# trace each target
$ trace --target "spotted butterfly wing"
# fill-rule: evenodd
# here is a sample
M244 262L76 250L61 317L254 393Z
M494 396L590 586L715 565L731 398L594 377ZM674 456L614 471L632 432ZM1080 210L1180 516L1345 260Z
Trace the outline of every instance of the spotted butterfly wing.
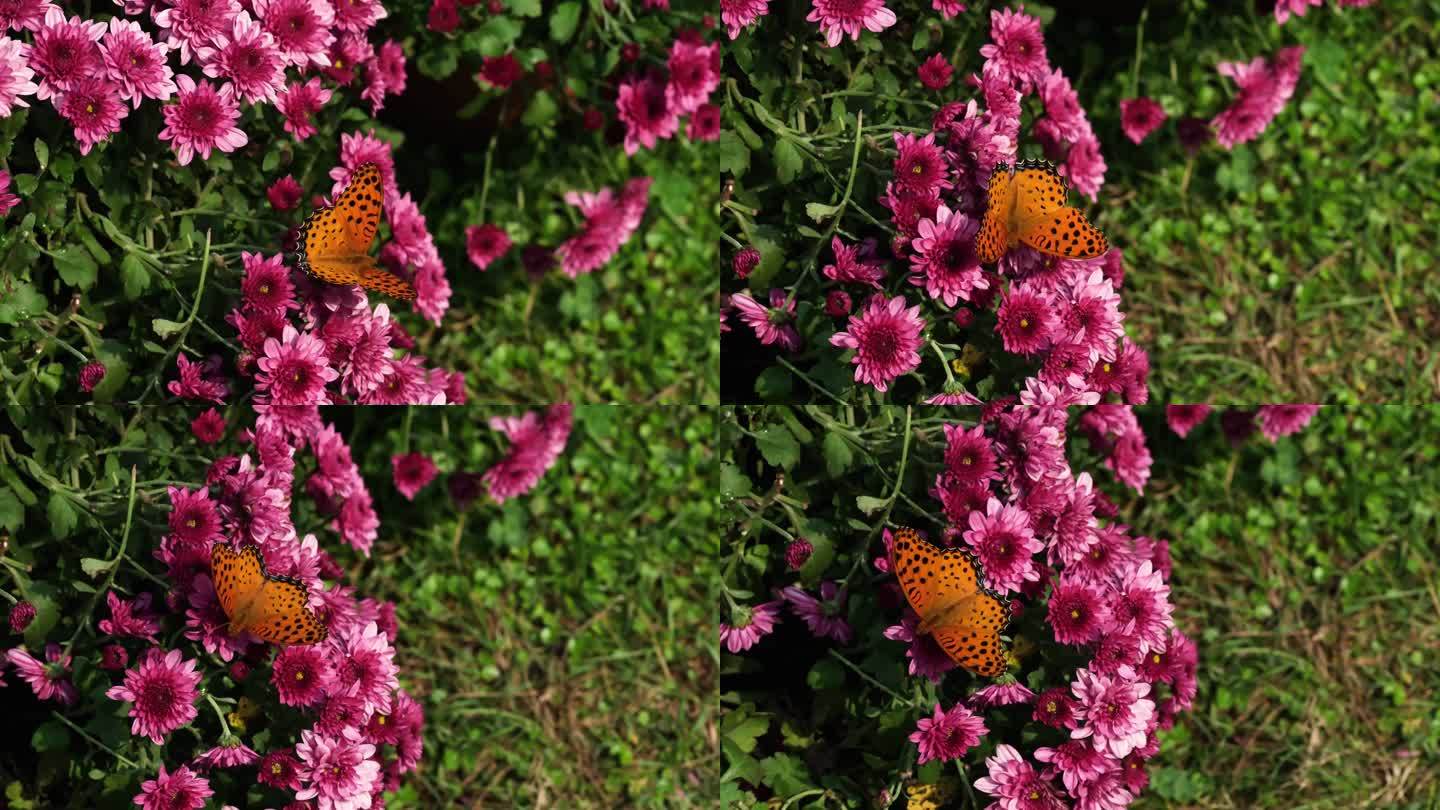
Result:
M266 641L278 644L297 645L315 644L325 639L329 631L308 607L308 590L304 585L294 579L270 576L266 579L259 601L256 624L248 629L254 635Z
M987 264L997 262L1008 249L1009 239L1008 220L1014 197L1013 175L1008 165L1003 163L996 166L992 174L987 193L987 208L975 241L977 258Z
M1090 223L1078 209L1065 205L1068 190L1064 180L1050 163L1042 161L1021 161L1012 169L1005 164L998 165L992 177L987 196L987 207L976 242L977 255L982 262L993 263L1018 244L1025 244L1043 253L1064 258L1081 259L1097 257L1109 249L1102 233Z
M301 269L326 282L336 284L354 284L403 300L415 299L415 291L409 283L378 266L368 252L378 228L383 199L380 171L374 163L366 163L357 169L349 184L332 205L315 211L301 227L298 235Z
M941 549L931 544L912 529L902 528L895 535L892 546L892 565L907 600L920 618L916 633L930 633L939 645L957 664L979 675L993 677L1006 671L1007 659L1000 635L1009 616L1007 604L996 594L984 588L980 566L967 551L960 549Z
M222 543L216 543L212 549L212 568L211 575L220 604L227 616L233 618L240 613L242 603L246 605L263 586L265 574L263 564L257 546L247 546L239 552Z
M229 631L236 635L246 632L273 644L315 644L326 637L327 629L308 608L308 591L303 583L295 579L271 574L266 571L258 547L250 545L238 551L218 542L212 549L212 575L218 599L229 620Z

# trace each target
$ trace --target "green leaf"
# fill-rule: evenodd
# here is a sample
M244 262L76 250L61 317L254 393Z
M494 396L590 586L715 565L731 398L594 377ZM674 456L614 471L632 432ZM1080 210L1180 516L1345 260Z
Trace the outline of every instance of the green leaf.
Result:
M38 138L35 141L34 148L39 171L43 173L48 166L49 162L50 153L48 145L42 139Z
M757 446L768 463L775 467L789 468L799 460L800 448L790 431L783 426L773 425L756 432Z
M564 42L570 39L577 29L581 11L581 5L577 2L563 2L556 7L549 20L549 33L552 40L558 42Z
M727 130L722 132L719 140L720 168L721 173L728 172L737 177L744 175L750 165L750 150L738 135Z
M184 324L165 319L157 318L152 320L152 327L156 334L163 339L168 338L179 332L184 328Z
M446 44L424 48L416 61L419 69L422 74L433 79L444 79L455 73L458 66L459 51L452 45Z
M522 117L522 122L531 127L540 127L548 124L556 118L558 107L552 95L544 90L536 92Z
M810 670L806 678L807 685L812 689L817 691L836 688L842 686L845 682L845 671L841 665L832 659L826 658L818 661Z
M856 499L856 504L860 511L867 515L872 515L876 512L886 507L891 501L887 498L878 498L870 496L858 496Z
M25 319L46 311L47 300L28 282L20 282L7 294L0 297L0 324L12 326Z
M720 480L720 492L723 497L743 497L751 494L753 490L749 477L733 463L726 462L721 465ZM0 497L4 494L5 490L0 490Z
M509 0L507 5L510 12L518 16L525 17L537 17L541 15L542 11L542 5L540 0Z
M133 301L138 298L149 288L151 281L150 275L144 263L134 254L127 253L121 262L120 271L126 299Z
M489 19L487 23L479 29L480 43L480 51L483 56L492 57L501 55L511 49L512 44L519 36L523 28L521 23L506 16L497 16Z
M74 246L66 246L54 252L52 259L59 275L69 285L87 291L95 282L98 268L93 258L82 248Z
M827 471L831 477L840 477L850 466L853 459L853 451L848 441L837 432L826 433L822 443L822 451L826 464Z
M759 375L755 384L755 390L760 399L765 402L789 402L792 389L792 381L790 371L782 366L775 365L768 368Z
M110 561L87 557L80 559L81 568L83 572L92 579L109 570L113 567L113 563Z
M66 496L58 492L52 493L47 505L47 513L53 534L56 538L61 539L67 538L74 529L78 521L78 515Z
M755 749L757 739L768 732L770 722L769 717L762 715L752 715L742 712L726 714L722 722L722 736L742 752L749 753Z
M790 141L782 138L776 145L773 155L778 177L783 184L790 184L804 167L804 159L797 147Z
M65 750L69 747L70 735L65 726L56 720L49 720L37 727L31 738L31 744L35 751L40 752Z
M13 533L17 532L24 522L24 509L15 494L8 488L0 488L0 526Z
M827 219L834 216L839 210L839 206L813 202L807 203L805 208L807 215L811 217L816 223L822 223Z

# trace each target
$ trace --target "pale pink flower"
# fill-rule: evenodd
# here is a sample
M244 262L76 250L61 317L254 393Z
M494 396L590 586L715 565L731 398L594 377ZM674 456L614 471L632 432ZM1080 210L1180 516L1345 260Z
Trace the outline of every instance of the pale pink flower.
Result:
M253 9L265 30L271 34L286 63L303 69L307 66L329 67L331 63L329 52L335 36L331 28L336 19L334 9L328 0L252 0Z
M859 312L851 316L846 330L831 336L830 343L834 346L856 350L851 362L856 365L855 381L872 385L880 392L886 391L893 380L917 367L920 363L919 350L925 323L919 314L919 305L906 308L907 301L902 295L887 299L882 293L871 296Z
M273 103L284 84L285 59L273 38L260 24L243 11L234 17L231 30L213 36L210 44L197 48L197 54L207 76L228 79L237 99L253 103L266 102Z
M39 87L33 82L34 72L29 66L27 60L29 49L27 45L0 35L0 118L10 117L16 107L26 107L30 105L20 97L35 94Z
M29 66L42 80L36 93L36 98L46 100L68 89L78 81L104 73L104 63L98 42L107 30L104 23L87 21L76 15L67 19L59 7L51 6L46 11L43 24L36 31L28 53Z
M181 65L188 64L198 49L207 47L217 38L231 31L234 18L242 12L240 4L235 0L174 0L171 4L163 7L158 3L152 10L155 23L160 26L169 46L179 51Z
M291 133L301 142L317 132L310 117L332 98L332 91L324 87L318 77L313 77L303 84L291 83L278 93L276 106L285 117L284 130Z
M124 103L117 86L102 75L82 78L70 83L67 89L57 93L54 103L61 115L71 124L82 155L88 154L92 148L120 130L120 121L128 115L129 109Z
M239 118L239 110L231 85L227 84L217 92L214 86L208 81L195 82L188 74L177 77L178 98L176 102L165 106L163 112L166 125L157 137L171 141L180 165L188 165L197 153L204 159L208 159L213 149L230 152L248 143L247 135L235 126Z
M888 28L896 23L896 15L886 7L883 0L812 0L812 10L805 20L812 22L817 22L828 46L835 48L846 34L854 41L858 40L862 28L877 33Z
M201 679L194 659L185 660L180 650L172 650L167 653L152 647L136 669L128 670L122 684L110 688L106 693L109 698L132 703L128 716L133 718L132 735L147 737L157 745L163 745L168 734L192 721L198 714L195 703L199 696L197 687Z
M143 98L167 101L176 91L172 70L167 63L169 46L152 40L150 36L138 23L118 17L111 17L108 32L101 38L100 47L109 78L119 86L121 96L138 109Z

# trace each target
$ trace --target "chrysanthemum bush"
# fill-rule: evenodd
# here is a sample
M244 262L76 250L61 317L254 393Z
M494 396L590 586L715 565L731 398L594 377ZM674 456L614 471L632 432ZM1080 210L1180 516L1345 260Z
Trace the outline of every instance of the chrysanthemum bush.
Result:
M400 790L423 756L424 709L403 686L404 634L394 603L357 592L350 573L370 559L384 527L376 503L410 501L442 473L429 448L407 448L409 433L402 430L389 468L360 470L348 442L316 408L273 408L266 412L206 410L190 419L153 410L71 410L21 421L3 433L0 508L4 577L0 590L8 615L4 702L19 732L3 754L11 807L140 805L148 810L195 810L203 806L346 808L383 808L386 794ZM301 581L329 637L314 645L277 647L248 635L230 636L210 570L211 548L258 546L269 572ZM563 451L570 429L570 406L493 418L489 469L466 470L443 458L445 486L458 509L467 509L480 498L493 505L529 492ZM66 443L53 441L61 422L78 432Z
M622 66L567 56L573 40L594 49L593 25L613 35L614 17L567 4L544 16L538 3L493 4L468 46L486 54L499 47L509 68L457 95L426 79L454 70L458 44L423 29L417 5L318 0L129 2L75 14L44 0L23 0L0 9L0 322L14 332L4 372L21 399L158 401L165 394L215 401L252 393L261 404L464 402L468 393L463 371L478 365L474 331L445 328L485 308L478 293L456 312L456 289L521 288L531 296L522 331L484 336L490 341L528 343L535 293L545 284L558 298L582 276L607 267L644 229L655 185L673 217L693 213L691 176L718 117L708 98L718 82L718 44L708 43L702 14L654 10L652 24L624 38L637 53ZM378 263L414 284L418 297L405 305L312 280L297 271L295 229L306 212L336 196L366 161L379 165L385 194ZM402 150L408 137L433 144L434 121L416 121L415 106L456 125L488 103L517 115L495 115L472 142L441 157ZM613 145L581 126L582 106L621 127ZM482 286L481 275L501 261L523 270ZM443 348L447 363L430 358L438 335L460 334ZM675 141L679 117L688 119L692 138ZM640 166L626 157L641 149L656 153ZM536 141L545 141L549 161L534 160ZM541 317L569 320L552 302ZM418 55L427 77L409 76ZM524 141L526 161L510 159Z
M734 451L722 468L721 495L733 520L722 556L724 603L720 607L725 805L742 806L777 799L802 807L852 803L884 807L926 783L952 794L961 782L969 805L1010 808L1122 808L1145 789L1150 760L1162 754L1162 736L1194 702L1200 673L1197 648L1171 602L1171 581L1185 576L1171 564L1167 527L1135 525L1152 464L1145 431L1200 424L1203 405L1169 413L1105 404L1086 409L996 404L977 408L742 408L728 413L720 439ZM960 670L928 635L916 635L917 621L889 567L892 529L915 527L937 546L967 549L983 567L985 583L1010 602L1009 670L993 682ZM1277 437L1299 430L1315 412L1312 406L1264 406L1253 417Z

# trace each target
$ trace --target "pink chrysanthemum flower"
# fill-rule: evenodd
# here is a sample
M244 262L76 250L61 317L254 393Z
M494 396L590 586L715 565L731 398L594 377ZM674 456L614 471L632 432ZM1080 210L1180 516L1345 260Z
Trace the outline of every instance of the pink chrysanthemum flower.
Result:
M260 24L243 11L235 17L229 30L214 37L209 44L198 48L197 55L207 77L228 79L238 100L253 103L266 102L275 103L279 92L284 86L285 61L272 36Z
M897 152L893 167L895 185L912 195L927 196L952 187L948 174L942 149L935 144L935 136L933 132L919 138L912 134L896 132L893 136Z
M328 54L335 37L331 28L336 19L334 9L328 0L252 0L253 11L266 31L270 34L286 63L303 69L308 65L328 68L332 63Z
M1137 145L1162 124L1167 118L1164 108L1156 101L1147 97L1121 100L1121 124L1124 134Z
M78 377L80 388L87 393L92 393L104 378L106 371L105 365L98 361L92 361L81 368ZM0 216L8 210L6 203L6 195L0 191ZM0 189L4 188L8 181L8 175L0 170ZM17 202L19 198L14 198Z
M742 29L754 23L761 17L767 15L769 0L720 0L721 19L727 29L727 34L731 40L737 39Z
M82 155L88 154L92 148L120 130L120 120L127 116L129 111L119 94L119 88L107 79L100 76L89 76L70 83L67 89L57 93L55 103L60 114L71 124Z
M132 735L147 737L157 745L163 745L167 734L189 723L198 713L194 705L199 694L196 688L201 679L194 659L186 660L178 649L163 653L157 648L152 648L140 665L126 673L123 684L112 687L105 694L112 699L133 703L128 715L133 718Z
M273 183L267 190L266 195L272 207L281 212L294 209L299 203L303 195L303 191L292 175L286 175Z
M331 404L325 385L339 378L339 373L329 365L324 342L310 333L300 333L292 327L287 326L280 340L272 338L265 341L265 355L257 359L259 370L256 376L257 392L266 395L272 405L292 405Z
M655 77L643 78L630 77L621 82L616 102L617 115L625 125L624 149L627 155L634 155L640 148L653 149L659 140L672 138L678 130L680 113L667 102L666 83Z
M1309 7L1318 7L1323 5L1323 0L1275 0L1274 14L1277 24L1282 25L1286 23L1292 14L1298 17L1304 16Z
M933 395L925 400L925 404L936 405L965 406L984 405L983 401L971 394L961 390Z
M701 105L691 113L686 130L686 137L691 141L709 142L718 140L721 127L721 110L717 105L707 103Z
M801 346L801 338L792 323L796 305L793 300L788 302L784 290L774 289L769 293L770 307L763 306L747 293L734 294L731 301L743 320L751 327L762 344L778 344L788 351L797 351Z
M779 611L784 602L778 599L750 607L738 607L731 610L731 624L722 623L719 625L720 643L734 655L751 648L772 631L779 618Z
M1096 750L1106 751L1116 759L1122 759L1137 747L1145 745L1147 725L1154 714L1155 703L1145 696L1152 690L1149 683L1129 681L1122 677L1114 678L1080 669L1071 687L1079 705L1077 712L1081 725L1070 732L1073 739L1091 738Z
M213 149L230 152L248 143L247 135L235 126L239 118L238 102L234 98L232 85L227 84L218 91L209 81L195 82L188 74L177 77L178 98L176 102L162 107L166 125L158 137L162 140L171 140L180 165L188 165L197 153L204 159L208 159Z
M942 17L946 19L951 19L966 10L966 6L957 0L932 0L932 9L941 13Z
M706 102L713 91L720 85L720 43L703 44L691 42L682 38L674 40L668 60L669 78L665 91L667 104L678 115L689 114Z
M357 625L339 634L333 646L338 654L335 675L328 691L333 695L341 694L359 698L365 705L367 713L376 711L387 713L391 710L391 695L399 686L397 678L398 670L393 661L394 650L385 634L379 631L376 622L372 621L362 627Z
M1115 626L1122 632L1135 634L1139 640L1141 652L1164 648L1169 632L1174 626L1172 617L1173 607L1169 599L1170 590L1159 570L1155 570L1149 559L1130 569L1121 579L1114 593L1111 610Z
M1213 410L1211 406L1206 404L1174 404L1166 406L1166 417L1168 425L1179 436L1183 438L1196 427L1207 419Z
M346 728L342 733L333 736L323 735L307 729L301 733L301 741L296 747L296 754L300 762L299 775L306 787L296 793L296 798L302 801L316 798L319 810L359 810L370 806L372 793L380 781L380 763L374 759L375 746L362 741L359 732L353 728Z
M532 411L519 418L493 418L489 423L491 428L505 433L512 443L510 453L483 474L483 480L491 497L498 503L529 491L558 458L566 443L573 424L573 404L558 404L546 410L543 415Z
M919 305L907 308L904 296L889 298L877 293L869 298L861 311L851 317L846 330L832 335L829 342L834 346L852 349L856 352L852 361L856 366L855 380L875 387L880 392L886 391L893 380L919 366L920 360L918 351L925 323L919 314Z
M993 684L979 689L969 697L968 702L971 706L978 708L986 708L1027 703L1035 699L1036 695L1032 690L1017 682L1002 684Z
M226 425L223 416L219 411L212 407L195 418L191 423L191 430L196 439L203 444L213 444L219 441L223 437Z
M50 6L46 11L43 24L36 31L28 53L29 66L42 80L36 92L37 99L46 100L69 89L79 81L104 74L105 68L102 54L98 42L107 30L104 23L87 21L77 16L67 18L57 6Z
M817 599L798 587L792 586L781 589L780 593L790 604L792 609L806 624L815 636L821 638L830 638L842 644L849 643L852 636L852 630L844 618L847 593L846 588L836 585L833 581L825 580L820 587L821 598Z
M950 483L968 487L988 485L988 482L998 477L996 457L983 425L976 425L968 431L959 425L947 424L943 426L947 444L944 456L945 469L944 474Z
M652 180L648 177L630 179L618 197L608 187L596 192L570 191L563 198L569 204L578 207L587 220L584 229L557 247L555 254L560 260L562 272L572 278L599 268L609 261L634 233L643 217L648 204L648 193Z
M1029 515L1024 509L1013 505L1002 505L998 499L990 498L984 512L977 510L970 513L968 519L969 528L964 533L965 542L974 550L985 571L986 586L1002 594L1020 590L1024 581L1039 581L1039 573L1032 556L1045 547L1034 535Z
M941 301L948 307L954 307L961 301L970 301L974 290L987 288L988 284L974 250L974 239L980 224L962 213L952 211L944 205L938 205L934 219L922 218L917 225L919 234L911 243L911 266L916 272L910 279L911 283L923 287L932 299Z
M946 87L951 83L953 75L953 67L942 53L937 52L923 62L917 70L917 75L922 85L931 90L940 90Z
M987 61L987 67L991 67L1008 80L1020 84L1026 94L1033 85L1042 81L1050 69L1039 19L1005 8L1003 11L991 11L990 43L981 47L980 53Z
M298 141L302 141L315 134L317 130L310 117L332 98L332 91L323 87L318 77L313 77L303 84L291 83L278 93L276 106L285 117L284 130L294 135Z
M389 15L381 0L336 0L333 4L334 18L334 26L337 30L360 34L367 32L380 20Z
M200 810L206 803L206 798L215 795L208 782L184 764L168 775L163 762L159 767L157 778L142 783L142 792L134 798L134 804L139 805L142 810Z
M245 271L241 284L241 289L245 307L250 311L272 311L281 313L299 308L289 270L284 264L282 255L278 254L265 259L261 254L244 251L241 255Z
M1039 95L1045 107L1048 120L1053 123L1055 133L1063 140L1069 142L1076 142L1092 132L1091 125L1084 111L1080 106L1078 96L1070 81L1061 69L1057 68L1045 74L1038 87Z
M982 115L974 99L964 106L964 115L945 124L946 142L946 156L955 178L957 191L981 200L988 185L996 164L1013 160L1016 150L1015 137L999 127L1018 131L1018 117L1012 124L1007 120L998 121L988 113ZM1015 116L1019 114L1018 101L1015 107Z
M35 72L29 67L27 59L29 47L19 42L0 35L0 118L5 118L11 115L15 108L30 106L20 96L36 94L38 87L32 80ZM4 215L13 204L7 205L4 189L8 186L9 174L1 172L4 176L4 182L0 182L0 215Z
M1070 276L1068 289L1062 288L1057 302L1061 308L1056 340L1084 347L1089 355L1085 364L1087 370L1098 358L1114 359L1117 344L1124 334L1123 323L1124 316L1120 309L1120 297L1099 267L1087 272L1083 269L1074 271Z
M1087 553L1096 541L1095 492L1091 475L1087 472L1079 474L1070 490L1065 503L1056 517L1048 551L1048 557L1051 563L1069 563Z
M172 70L167 63L169 47L162 43L156 43L138 23L113 16L109 21L108 32L100 39L100 47L108 78L118 86L120 97L130 102L137 110L143 98L167 101L176 91Z
M359 328L349 344L349 355L340 365L342 390L357 396L367 394L379 387L386 377L393 354L392 343L392 327L388 305L380 304L367 318L363 318Z
M920 620L908 611L901 624L888 627L884 632L886 638L907 643L906 656L909 660L908 668L909 674L927 678L933 683L939 684L942 675L955 667L955 662L937 643L932 634L917 634L915 630Z
M416 494L436 477L438 469L434 462L423 454L414 452L403 455L395 455L391 458L394 483L397 490L408 500L413 501Z
M366 36L343 31L331 44L326 55L330 64L320 70L324 75L341 85L348 85L353 82L359 69L374 58L374 51Z
M150 611L152 596L148 593L139 594L132 602L119 597L113 590L107 593L106 598L111 618L100 620L98 626L101 631L113 636L141 638L156 642L155 634L161 630L160 618Z
M1035 757L1038 761L1047 763L1050 767L1047 772L1052 775L1058 772L1068 792L1077 797L1083 794L1086 787L1114 768L1115 762L1106 752L1097 750L1085 741L1071 740L1054 747L1041 747L1036 750ZM1065 726L1073 727L1073 720Z
M960 758L978 743L988 730L982 718L976 715L959 702L946 711L936 702L933 717L919 719L916 730L907 739L916 744L919 752L918 765L931 761L946 761Z
M1216 139L1227 150L1258 137L1289 100L1298 81L1304 46L1296 46L1280 50L1270 62L1259 56L1248 63L1232 62L1220 63L1217 67L1218 72L1234 79L1238 87L1237 95L1230 105L1210 122L1216 133Z
M33 603L26 601L19 601L11 608L8 618L9 630L15 634L22 634L34 619L38 612ZM2 665L5 659L0 659Z
M275 658L272 669L271 681L281 703L289 706L312 707L321 703L335 677L333 667L327 654L314 645L285 647Z
M1110 586L1117 582L1135 560L1128 532L1128 527L1112 523L1098 528L1095 535L1095 541L1087 553L1067 563L1066 574L1078 577L1089 584L1101 586Z
M1057 320L1053 303L1048 295L1022 282L1011 287L998 309L996 330L1001 334L1005 351L1023 355L1036 355L1049 346L1056 327Z
M1153 459L1148 449L1143 432L1136 430L1120 437L1116 442L1111 453L1104 461L1105 466L1113 471L1117 479L1138 492L1142 491L1149 478Z
M508 235L502 227L489 223L481 225L470 225L465 230L467 257L482 271L511 249L512 243Z
M1043 724L1056 729L1073 727L1074 702L1064 687L1054 687L1041 693L1035 698L1032 719Z
M260 783L283 790L294 791L301 787L299 775L299 761L294 757L293 748L271 750L262 758L258 767L257 778Z
M253 764L260 760L260 756L237 738L232 736L222 738L222 743L196 756L194 763L199 769L243 767Z
M24 30L39 31L49 10L56 7L50 0L6 0L0 3L0 35L9 30L20 31Z
M1274 444L1281 437L1295 434L1307 426L1321 406L1317 404L1283 404L1281 405L1261 405L1254 416L1263 435Z
M812 0L812 10L805 20L818 23L828 47L836 47L845 35L849 35L852 41L858 41L862 28L878 33L895 24L897 19L895 14L885 6L884 0Z
M73 705L78 701L78 691L70 679L71 656L62 654L62 648L57 643L46 644L44 662L33 657L21 646L7 651L6 656L22 679L28 683L38 698L42 700L53 700L65 707Z
M834 236L831 245L835 258L834 263L826 265L822 270L823 275L835 281L866 284L878 289L882 288L880 282L885 278L886 272L883 264L872 262L860 256L861 245L845 245L839 236ZM759 255L757 250L755 256L758 264Z
M996 797L994 805L1005 810L1063 810L1068 806L1057 793L1048 776L1038 771L1012 745L1000 744L996 749L995 755L986 759L988 775L975 781L974 788Z
M173 535L182 542L193 544L207 544L220 538L220 520L216 504L205 489L194 491L172 486L167 489L172 508L168 518L168 525Z
M1047 619L1053 630L1055 638L1061 644L1083 645L1092 642L1111 629L1112 623L1110 608L1103 593L1095 585L1067 574L1060 578L1049 599Z
M1094 135L1088 134L1072 146L1065 160L1059 167L1059 173L1070 181L1077 192L1095 201L1098 197L1098 192L1103 183L1107 166L1100 151L1100 143Z
M188 64L199 49L208 47L213 42L231 31L234 18L243 12L237 0L174 0L169 6L156 5L152 10L155 23L163 30L168 46L179 51L181 65Z

